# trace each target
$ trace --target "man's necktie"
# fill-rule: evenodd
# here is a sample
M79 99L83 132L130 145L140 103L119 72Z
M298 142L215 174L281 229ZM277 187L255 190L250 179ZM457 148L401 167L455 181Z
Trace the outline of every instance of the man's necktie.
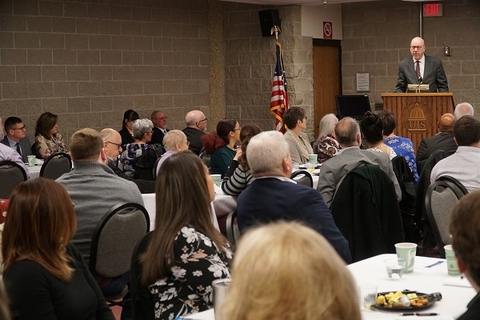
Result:
M415 60L416 65L416 69L415 70L417 75L417 79L421 78L420 63L420 62L418 59L416 62Z
M16 151L21 155L22 155L20 145L18 141L16 144Z

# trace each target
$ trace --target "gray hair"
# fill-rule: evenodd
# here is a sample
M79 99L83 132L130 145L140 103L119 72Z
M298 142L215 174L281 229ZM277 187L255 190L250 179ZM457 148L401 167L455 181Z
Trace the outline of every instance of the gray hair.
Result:
M132 129L133 133L133 137L138 140L139 140L143 139L144 135L149 132L153 129L153 125L152 121L146 118L142 119L139 119L134 122Z
M277 131L264 131L252 137L247 147L248 163L251 172L254 177L265 176L269 175L276 176L283 175L283 161L289 154L289 146L281 133Z
M330 113L322 117L322 118L319 124L319 137L329 135L334 131L336 123L338 122L338 118L332 113Z
M176 151L176 146L182 144L187 138L183 131L179 130L171 130L164 136L163 140L163 144L166 151Z
M474 116L474 111L473 107L470 103L466 102L462 102L462 103L457 104L456 108L455 106L454 115L456 120L457 120L463 116L466 115Z
M337 124L335 128L335 133L336 139L343 148L348 147L356 145L357 140L357 136L360 132L360 128L358 123L353 118L349 117L345 117L340 120Z

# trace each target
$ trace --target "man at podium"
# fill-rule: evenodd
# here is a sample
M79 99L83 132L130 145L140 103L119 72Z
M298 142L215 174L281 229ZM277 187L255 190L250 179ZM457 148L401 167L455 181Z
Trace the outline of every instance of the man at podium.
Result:
M429 92L449 92L448 84L444 69L441 60L424 54L425 50L424 40L420 37L416 37L411 40L410 47L410 52L412 56L400 62L399 67L397 83L395 87L395 92L407 92L410 84L420 89L421 85L428 85Z

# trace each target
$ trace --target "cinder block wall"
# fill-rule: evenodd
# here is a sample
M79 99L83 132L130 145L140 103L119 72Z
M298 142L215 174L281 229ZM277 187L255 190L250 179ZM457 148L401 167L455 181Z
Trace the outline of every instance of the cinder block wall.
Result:
M87 127L98 129L109 126L119 130L124 111L132 107L143 117L149 118L152 110L161 109L167 113L169 128L184 128L184 113L194 108L203 109L208 116L209 93L208 1L200 0L154 0L148 1L126 0L84 0L80 1L46 0L1 0L0 8L0 116L4 118L13 114L21 117L28 129L28 136L32 142L36 120L42 112L49 111L59 115L60 132L67 138L77 129Z

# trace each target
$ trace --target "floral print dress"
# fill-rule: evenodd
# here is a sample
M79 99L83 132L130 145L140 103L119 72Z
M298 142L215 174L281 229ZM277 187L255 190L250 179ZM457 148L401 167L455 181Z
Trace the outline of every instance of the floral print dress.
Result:
M153 297L155 309L155 319L169 320L173 320L177 317L199 312L209 309L213 307L213 292L212 281L219 279L230 277L228 262L232 259L232 253L229 247L219 250L213 242L207 236L190 226L184 226L177 234L174 245L174 251L175 261L169 261L172 265L170 268L168 276L161 279L148 287Z
M68 149L66 143L65 143L61 134L57 133L49 139L46 138L40 134L35 137L34 150L36 154L37 158L42 158L46 159L52 154L58 152L63 152L67 153Z

